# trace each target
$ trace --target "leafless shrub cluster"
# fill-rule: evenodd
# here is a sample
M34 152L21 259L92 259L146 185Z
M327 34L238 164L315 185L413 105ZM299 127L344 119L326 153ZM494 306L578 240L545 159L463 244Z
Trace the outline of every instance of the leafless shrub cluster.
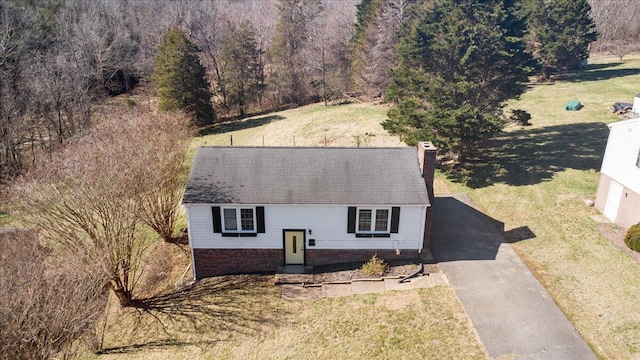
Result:
M18 213L25 223L39 229L41 238L53 249L86 256L88 261L98 264L122 306L133 306L133 291L138 281L143 261L154 241L153 233L143 225L147 225L165 239L172 239L184 175L181 168L189 137L188 118L179 114L156 115L131 112L118 114L105 119L94 125L90 131L73 139L58 155L15 184L14 191Z
M168 278L175 280L173 271L177 265L175 259L169 254L158 247L154 253L157 254L154 258L145 265L141 280L140 289L139 293L143 296L147 294L155 292L159 286ZM183 251L182 249L178 251Z
M103 311L107 299L103 273L95 263L89 262L82 256L66 258L53 257L49 256L50 251L38 244L36 233L32 231L11 231L0 235L0 358L15 359L51 359L62 353L67 355L73 352L78 343L84 340L88 341L90 346L95 337L93 333Z
M599 34L599 39L594 45L594 50L600 52L607 52L617 56L622 60L623 56L640 50L640 24L637 20L640 13L640 2L634 1L604 0L591 0L590 3L592 9L591 13L592 17L596 23Z

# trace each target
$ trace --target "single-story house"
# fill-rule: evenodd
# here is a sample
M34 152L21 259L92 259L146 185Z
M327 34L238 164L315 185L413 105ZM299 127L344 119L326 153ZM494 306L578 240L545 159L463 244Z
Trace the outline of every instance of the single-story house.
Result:
M314 266L363 261L375 254L387 260L400 259L418 259L421 251L429 246L433 184L436 150L432 144L422 142L415 148L259 147L198 147L183 199L187 214L189 241L192 254L193 275L195 279L225 274L264 272L275 272L278 267L292 265Z
M608 125L610 131L603 160L595 204L596 208L612 221L626 229L640 221L640 118L615 122Z

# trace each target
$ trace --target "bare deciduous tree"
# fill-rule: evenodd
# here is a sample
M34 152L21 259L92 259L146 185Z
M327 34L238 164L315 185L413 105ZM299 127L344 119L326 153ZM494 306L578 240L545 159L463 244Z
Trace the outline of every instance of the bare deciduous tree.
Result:
M142 193L143 196L139 198L140 206L140 217L143 223L155 231L165 242L177 242L179 236L176 232L176 225L178 218L178 210L187 179L184 160L192 134L188 117L178 113L153 116L146 115L148 120L142 122L143 128L138 129L140 137L145 137L141 145L147 147L145 158L140 160L141 164L146 164L144 178L146 191Z
M157 115L130 113L123 113L100 121L87 133L76 138L48 163L35 169L31 177L16 184L17 206L25 222L39 229L45 242L73 253L84 253L101 266L111 288L123 306L134 306L134 292L147 251L154 243L149 232L139 225L146 223L169 238L172 234L163 222L175 224L175 209L182 186L179 179L180 162L185 148L183 136L187 134L185 116L171 114Z
M255 30L247 20L239 25L228 22L221 38L220 65L225 74L224 81L219 82L226 90L226 101L223 105L230 110L236 106L240 116L244 116L250 103L259 99L264 88L264 65L262 61L263 55L257 43Z
M271 79L276 87L274 95L277 103L291 103L299 105L306 101L308 89L307 84L308 78L304 64L305 60L302 54L309 41L309 28L314 19L320 12L322 8L319 0L279 0L277 4L278 14L278 23L276 24L274 36L269 52L274 70L271 74Z
M347 54L349 45L348 40L352 35L353 24L355 20L355 3L351 1L344 1L340 2L328 2L324 4L322 12L317 15L309 26L309 38L302 55L305 59L305 64L312 79L311 84L319 93L321 99L327 104L327 100L335 94L345 92L350 86L348 79L348 72L349 66Z
M102 272L93 264L80 254L71 254L63 259L49 256L50 251L38 244L37 234L33 231L13 231L0 234L0 306L0 358L21 359L47 359L72 353L79 340L95 341L94 333L96 325L102 314L107 299Z
M593 45L594 51L605 51L617 56L622 60L624 55L640 50L640 25L637 20L640 10L640 3L635 1L602 0L594 1L590 1L591 9L591 15L596 23L599 36L598 40Z

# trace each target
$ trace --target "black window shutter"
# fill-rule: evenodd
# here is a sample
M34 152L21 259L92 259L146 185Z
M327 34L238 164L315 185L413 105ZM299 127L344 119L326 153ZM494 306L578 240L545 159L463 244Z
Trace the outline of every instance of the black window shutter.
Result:
M216 233L222 233L221 212L221 211L220 207L212 207L213 227L213 232Z
M348 210L348 226L347 233L355 233L356 212L356 207L349 207Z
M257 233L265 233L265 226L264 211L264 207L262 207L258 206L257 208L256 206Z
M390 232L393 233L398 233L399 224L400 208L401 207L392 207L391 222Z

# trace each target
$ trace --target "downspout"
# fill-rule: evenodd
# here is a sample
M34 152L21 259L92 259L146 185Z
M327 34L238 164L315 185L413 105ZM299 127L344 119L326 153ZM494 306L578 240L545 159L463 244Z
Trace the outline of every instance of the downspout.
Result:
M196 274L195 261L194 249L193 248L192 241L191 237L192 233L190 226L191 219L189 215L189 207L185 205L184 205L187 218L187 228L189 244L191 255L191 259L193 279L194 281L197 280Z
M424 273L424 265L421 261L420 266L420 268L414 273L404 277L399 280L398 283L404 283L417 276Z
M420 237L420 243L419 254L421 254L424 248L424 242L426 227L427 206L423 206L422 211L422 217L420 231L421 236Z

